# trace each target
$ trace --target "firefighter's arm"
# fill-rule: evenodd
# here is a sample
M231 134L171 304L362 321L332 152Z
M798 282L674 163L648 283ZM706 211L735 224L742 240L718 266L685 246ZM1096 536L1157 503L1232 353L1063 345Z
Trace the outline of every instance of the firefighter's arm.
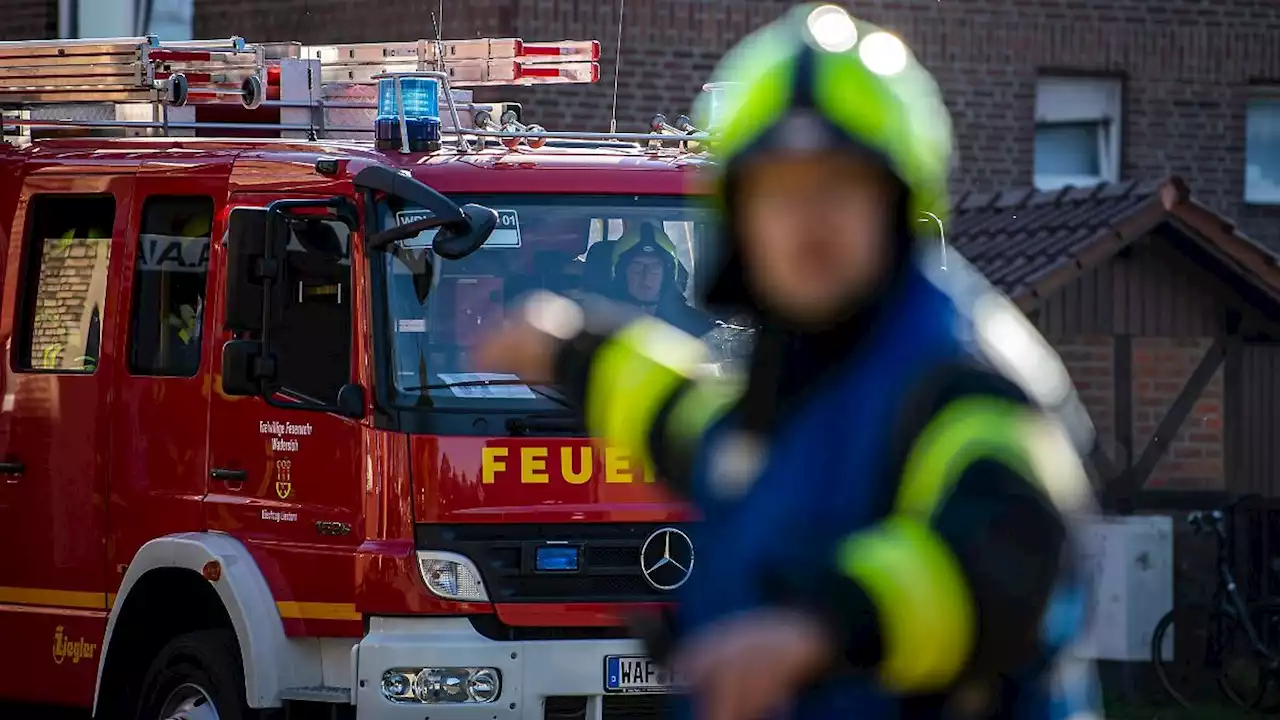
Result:
M1058 426L1051 425L1011 383L980 370L958 370L946 378L907 446L900 487L891 515L876 525L843 539L815 608L833 627L842 661L874 671L885 688L904 695L943 692L971 671L984 675L1016 670L1035 657L1044 612L1055 585L1068 540L1066 511L1084 502L1090 490L1078 456Z
M657 319L608 302L587 302L580 305L563 298L542 298L532 301L526 316L535 327L553 328L562 341L555 362L555 384L583 410L589 433L631 453L679 494L688 495L694 455L704 430L732 405L737 396L737 385L714 378L700 378L697 371L707 356L707 349L699 340ZM576 322L565 323L564 315L578 314Z

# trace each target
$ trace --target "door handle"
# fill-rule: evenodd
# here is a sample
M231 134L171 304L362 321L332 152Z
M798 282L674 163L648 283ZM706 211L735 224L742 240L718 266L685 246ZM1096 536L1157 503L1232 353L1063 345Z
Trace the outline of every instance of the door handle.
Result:
M23 463L15 461L11 461L7 462L0 462L0 475L19 476L24 473L25 467Z
M247 479L247 471L243 470L218 468L213 468L210 473L210 477L215 480L224 481L242 481Z

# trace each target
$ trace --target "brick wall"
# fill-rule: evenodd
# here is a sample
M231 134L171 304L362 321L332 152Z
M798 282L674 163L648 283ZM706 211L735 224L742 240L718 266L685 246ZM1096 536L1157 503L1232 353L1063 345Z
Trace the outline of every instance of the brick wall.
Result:
M1155 467L1147 483L1148 488L1166 490L1225 490L1225 473L1223 461L1223 374L1221 367L1196 402L1172 442ZM1132 368L1134 378L1133 401L1135 454L1154 436L1157 427L1212 343L1210 338L1184 339L1134 338Z
M1218 211L1237 218L1250 235L1280 246L1280 208L1246 208L1242 202L1244 166L1244 105L1250 83L1280 80L1280 2L1241 0L1208 4L1198 0L863 0L852 5L861 16L901 32L937 76L955 116L961 163L955 189L989 190L1031 183L1035 83L1038 71L1105 73L1124 76L1123 176L1145 179L1175 172L1186 176L1199 198ZM618 128L639 130L655 112L683 113L722 52L735 40L793 4L782 0L633 0L627 7L619 87ZM532 103L532 116L548 127L608 128L619 24L616 0L480 0L467 3L445 3L444 30L451 37L506 33L541 40L585 37L601 39L606 57L601 84L593 87L558 87L513 93L517 99ZM198 36L294 37L307 41L358 41L430 36L432 0L394 0L356 5L340 0L195 0Z
M56 37L58 32L58 23L57 12L58 0L0 0L0 39L11 40L38 39Z
M1212 342L1209 338L1141 338L1133 338L1131 347L1133 463L1136 462ZM1225 471L1223 461L1223 380L1221 368L1198 399L1171 443L1165 450L1146 483L1146 488L1164 490L1221 490L1225 488ZM1100 445L1111 459L1122 466L1125 462L1124 452L1115 439L1114 344L1110 337L1069 337L1054 342L1095 425Z
M1100 447L1114 460L1121 463L1122 457L1115 443L1114 420L1114 386L1113 341L1111 337L1089 336L1058 339L1053 343L1073 380L1080 398L1093 420Z

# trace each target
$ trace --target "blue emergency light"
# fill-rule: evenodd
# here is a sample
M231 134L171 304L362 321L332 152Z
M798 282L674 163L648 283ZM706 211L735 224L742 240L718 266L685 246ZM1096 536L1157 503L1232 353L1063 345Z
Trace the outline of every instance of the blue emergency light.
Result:
M386 77L378 80L378 113L376 119L376 146L380 149L398 149L402 147L400 120L396 92L397 80L400 86L400 97L403 103L405 124L410 152L424 152L439 149L441 134L441 125L439 113L439 84L436 79L424 77Z
M535 571L540 572L574 572L578 570L580 562L579 547L569 545L549 545L536 548L535 553Z

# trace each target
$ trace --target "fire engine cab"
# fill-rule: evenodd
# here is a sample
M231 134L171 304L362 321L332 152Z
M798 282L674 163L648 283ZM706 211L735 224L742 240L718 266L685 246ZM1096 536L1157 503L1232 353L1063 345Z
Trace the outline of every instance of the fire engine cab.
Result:
M556 389L473 372L467 354L516 297L534 289L603 293L684 310L703 274L707 219L689 188L706 136L682 118L643 134L550 132L526 122L518 104L476 102L475 87L595 82L599 75L599 44L491 39L326 46L245 43L241 38L170 45L146 38L0 43L0 99L6 143L0 151L0 556L0 701L93 708L97 717L153 720L284 717L431 718L639 718L654 715L676 683L629 637L628 617L665 603L694 570L695 551L680 525L691 517L625 454L590 443ZM637 236L659 262L627 263ZM733 327L714 319L712 336Z

